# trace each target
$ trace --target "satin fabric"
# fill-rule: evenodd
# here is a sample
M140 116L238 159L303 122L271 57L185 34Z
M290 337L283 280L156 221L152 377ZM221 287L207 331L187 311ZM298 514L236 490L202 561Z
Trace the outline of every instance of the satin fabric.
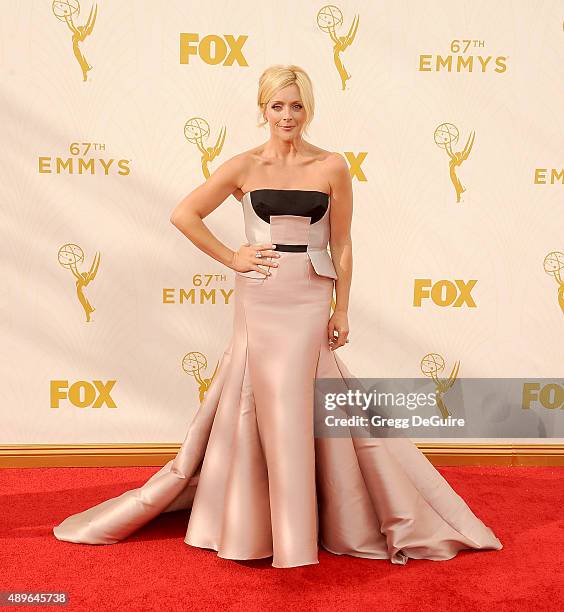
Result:
M190 509L185 544L215 550L220 557L241 560L271 557L273 567L285 568L318 563L318 544L334 554L344 554L405 564L408 558L442 560L453 558L461 549L502 549L502 544L489 527L485 526L413 443L408 438L314 438L314 378L353 378L340 357L329 349L327 331L334 278L317 273L309 252L283 252L270 277L255 278L236 272L233 333L218 366L215 377L189 427L178 454L140 486L65 519L52 530L59 540L90 544L111 544L121 541L162 512ZM303 216L279 215L270 217L271 242L301 241L308 237ZM329 223L327 214L318 223Z

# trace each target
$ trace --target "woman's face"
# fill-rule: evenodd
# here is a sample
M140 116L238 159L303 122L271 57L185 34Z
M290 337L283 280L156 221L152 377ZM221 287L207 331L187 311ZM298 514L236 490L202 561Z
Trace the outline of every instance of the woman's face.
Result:
M286 140L298 137L300 135L305 123L306 115L297 85L293 84L276 91L265 107L265 118L268 122L271 130L271 134Z

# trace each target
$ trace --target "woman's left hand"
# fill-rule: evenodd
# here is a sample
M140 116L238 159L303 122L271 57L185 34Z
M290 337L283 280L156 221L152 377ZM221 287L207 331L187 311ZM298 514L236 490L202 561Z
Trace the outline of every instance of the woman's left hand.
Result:
M348 317L346 312L339 311L335 311L329 320L328 329L329 345L331 350L334 350L342 346L347 342L349 342L348 337L349 332Z

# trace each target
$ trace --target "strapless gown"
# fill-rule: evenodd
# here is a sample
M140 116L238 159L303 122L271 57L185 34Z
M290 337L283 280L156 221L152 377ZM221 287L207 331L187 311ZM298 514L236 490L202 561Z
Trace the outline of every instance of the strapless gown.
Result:
M275 243L281 255L269 278L255 271L235 274L233 334L222 356L215 375L188 429L178 454L140 486L66 518L52 530L60 541L89 544L111 544L121 541L161 513L188 509L185 544L214 550L222 559L245 560L272 557L272 567L285 568L318 563L318 544L330 552L404 564L410 559L447 560L463 549L502 549L502 545L491 529L478 518L409 438L320 438L314 436L314 378L353 378L340 357L329 348L327 330L336 273L328 248L331 196L321 191L260 189L244 194L242 201L248 243Z

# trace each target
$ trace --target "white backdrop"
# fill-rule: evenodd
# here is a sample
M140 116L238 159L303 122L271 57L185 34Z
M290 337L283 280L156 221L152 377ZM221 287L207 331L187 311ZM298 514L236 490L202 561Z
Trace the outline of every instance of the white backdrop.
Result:
M317 109L308 140L349 159L354 187L354 271L349 318L351 343L338 351L353 373L362 377L421 376L421 361L429 352L442 356L447 374L457 360L461 377L562 377L564 306L558 299L558 266L564 264L562 65L564 38L562 1L416 1L339 2L335 32L342 40L336 64L322 3L211 2L200 4L171 0L166 3L82 0L79 11L64 19L64 4L45 1L5 3L2 8L1 55L2 346L1 361L3 391L1 444L180 442L231 333L234 273L197 250L169 221L170 212L182 198L205 179L202 161L225 129L225 142L207 163L210 173L226 159L269 138L266 129L257 128L256 96L259 74L272 63L299 64L314 82ZM232 196L205 220L216 236L235 250L244 239L242 211ZM416 288L425 281L474 282L471 305L442 305L426 297L416 305ZM443 124L452 138L451 154L461 156L473 133L473 145L454 173L466 189L457 203L456 178L451 177ZM200 384L181 364L190 351L208 361ZM210 129L200 144L186 140L184 125L195 118ZM349 45L343 44L356 15L359 26ZM95 407L95 397L113 401Z

